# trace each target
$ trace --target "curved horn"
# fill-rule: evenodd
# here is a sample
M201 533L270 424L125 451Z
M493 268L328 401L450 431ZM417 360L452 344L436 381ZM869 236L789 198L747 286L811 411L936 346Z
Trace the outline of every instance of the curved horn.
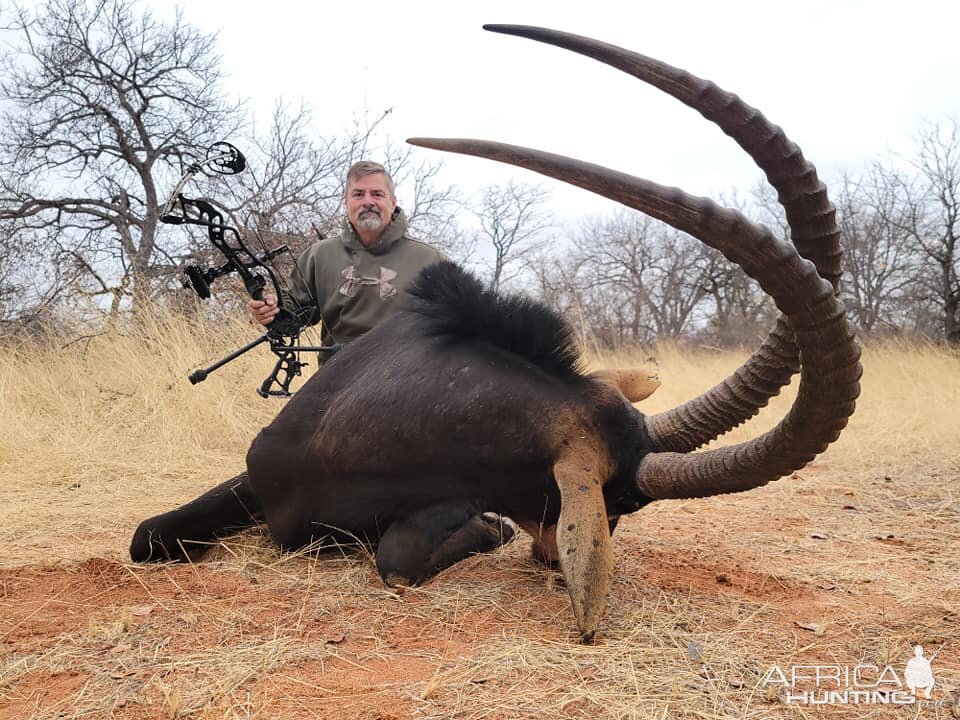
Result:
M540 172L590 190L656 217L720 250L759 282L785 315L764 345L739 371L705 395L672 411L649 419L648 426L660 449L689 450L752 415L794 373L798 350L789 337L794 333L803 362L799 394L789 414L774 430L746 444L689 456L668 452L650 453L641 465L637 486L647 497L689 497L741 490L760 485L803 466L837 437L852 412L859 389L859 351L832 284L824 282L813 265L802 260L793 246L777 240L766 230L733 211L720 208L712 202L597 166L523 148L479 141L413 139L413 144L496 159ZM492 30L529 37L589 55L646 80L693 106L736 139L765 171L786 209L793 239L835 284L840 270L834 209L814 169L782 131L736 97L707 82L652 59L582 37L548 30L515 26L485 26Z
M525 37L568 49L608 64L636 77L675 97L715 123L744 149L764 172L785 208L793 240L801 255L814 261L820 274L838 287L840 272L839 232L833 220L835 209L830 203L812 165L805 160L798 147L787 139L780 128L773 126L756 110L714 84L654 59L584 37L535 27L508 25L484 25L486 30ZM649 430L658 449L687 452L697 448L749 419L787 384L799 369L798 350L785 320L781 317L773 330L748 360L726 379L700 396L676 408L649 418Z

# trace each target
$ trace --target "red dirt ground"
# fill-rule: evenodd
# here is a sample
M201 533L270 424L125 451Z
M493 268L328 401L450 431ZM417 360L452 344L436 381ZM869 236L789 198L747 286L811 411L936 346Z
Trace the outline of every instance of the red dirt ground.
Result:
M758 689L758 677L772 664L869 661L902 665L914 643L945 648L937 661L940 707L925 709L922 717L947 717L960 680L957 570L949 565L935 596L922 590L937 571L937 547L910 533L911 520L878 532L858 483L819 470L816 507L805 509L810 476L735 498L667 504L625 520L615 533L619 572L601 634L593 648L579 646L561 577L531 561L526 537L493 554L469 559L422 587L395 594L381 585L368 559L327 556L282 558L262 537L250 533L197 565L145 567L122 562L123 537L112 538L116 552L74 563L52 563L0 570L0 718L107 717L129 719L191 717L308 717L360 720L449 717L628 717L611 709L609 673L646 679L658 663L686 679L648 707L639 696L632 717L706 715L685 699L698 677L722 686L713 717L797 717L775 694ZM860 707L806 710L806 716L865 717ZM927 524L953 530L952 517Z

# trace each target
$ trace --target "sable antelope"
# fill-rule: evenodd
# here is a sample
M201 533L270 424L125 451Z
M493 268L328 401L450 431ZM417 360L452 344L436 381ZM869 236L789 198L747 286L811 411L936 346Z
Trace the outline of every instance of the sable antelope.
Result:
M592 639L606 605L615 565L611 534L618 518L658 499L701 497L755 488L801 468L837 438L855 407L861 371L858 345L835 293L841 263L835 212L813 167L784 133L739 98L683 71L644 56L580 36L531 27L487 26L489 30L528 37L598 59L668 92L714 122L756 161L778 192L791 228L792 245L736 212L678 190L593 165L529 149L475 140L412 139L415 145L500 160L581 186L666 222L717 249L757 281L783 312L774 330L744 365L707 393L667 412L645 416L625 396L631 376L582 373L568 326L555 314L534 302L487 293L476 280L451 263L430 266L418 277L411 304L340 352L314 375L255 440L247 455L247 471L183 507L141 523L130 551L135 560L186 558L188 540L207 540L262 520L283 548L296 548L321 538L361 538L375 544L378 571L388 584L418 583L471 553L492 549L505 538L485 512L508 516L535 538L535 553L560 563L582 638ZM794 406L774 429L744 444L698 452L692 451L755 414L799 370L800 382Z

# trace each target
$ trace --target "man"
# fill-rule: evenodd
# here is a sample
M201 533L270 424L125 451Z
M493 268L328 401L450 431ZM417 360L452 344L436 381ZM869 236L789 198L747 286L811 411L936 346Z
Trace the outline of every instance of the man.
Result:
M299 257L289 293L291 304L302 307L316 307L323 322L324 342L344 344L356 339L394 311L421 269L445 258L436 249L407 235L408 223L402 209L397 206L393 180L381 164L360 160L349 168L344 199L348 217L339 236L324 239L312 245ZM252 300L248 303L255 320L269 326L279 311L275 297L268 295L261 301Z
M351 166L347 174L345 201L347 216L342 232L335 238L326 238L309 247L299 258L289 294L294 305L318 307L323 323L323 336L326 343L346 343L357 338L393 312L422 267L446 259L439 251L406 235L408 224L402 209L397 206L393 181L383 165L368 161L360 161ZM453 537L468 552L486 552L508 542L516 536L517 526L511 519L491 513L479 513L466 518ZM264 325L269 325L279 311L275 297L266 296L264 301L248 301L254 318ZM388 553L377 554L381 563L408 563L403 547L398 558L390 558ZM417 532L415 523L397 532Z

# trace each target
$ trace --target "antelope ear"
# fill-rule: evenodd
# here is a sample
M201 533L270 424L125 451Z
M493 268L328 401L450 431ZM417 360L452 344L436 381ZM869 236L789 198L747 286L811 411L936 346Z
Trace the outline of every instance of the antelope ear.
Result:
M585 643L591 641L606 608L614 570L614 559L601 479L604 475L605 462L588 437L571 442L553 468L555 479L561 495L561 506L557 529L557 540L560 564L581 636Z
M612 386L619 390L629 402L636 403L649 397L661 384L659 376L659 366L655 359L651 359L644 365L627 369L606 369L595 371L588 376Z

